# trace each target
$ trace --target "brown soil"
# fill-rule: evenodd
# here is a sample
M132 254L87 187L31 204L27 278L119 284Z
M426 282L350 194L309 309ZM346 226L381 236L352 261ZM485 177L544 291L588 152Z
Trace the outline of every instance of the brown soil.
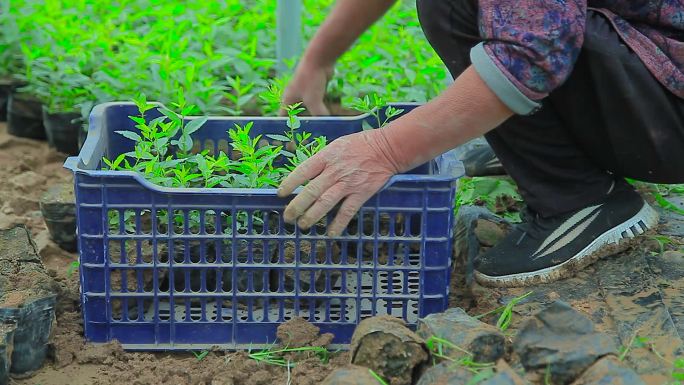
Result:
M25 224L30 231L43 263L50 274L58 283L60 292L51 359L31 378L13 380L13 384L35 385L146 384L187 384L236 385L287 384L290 377L292 384L320 384L333 369L346 366L351 362L347 352L335 353L326 365L316 357L303 355L291 356L298 364L288 372L286 368L257 362L249 358L246 352L211 352L199 361L194 355L179 353L141 353L125 352L115 343L97 346L85 342L83 338L82 320L79 308L78 271L69 273L70 264L77 259L77 255L63 251L50 240L38 206L39 199L49 187L58 183L73 183L70 172L62 168L64 156L49 149L46 143L12 137L6 134L5 124L0 124L0 179L13 182L0 184L0 229L10 228L17 224ZM542 308L545 303L557 299L562 299L588 315L597 323L597 329L618 337L617 324L644 312L637 306L650 291L635 292L630 298L612 296L606 287L580 296L581 289L601 271L601 267L591 266L573 278L564 280L562 284L551 284L545 294L516 306L507 339L511 338L524 319ZM472 315L485 313L530 290L521 288L495 289L485 288L478 285L465 286L463 259L457 259L454 268L450 301L450 306L460 306ZM305 345L322 346L329 342L330 336L318 336L318 330L301 320L295 320L279 329L283 343L289 347ZM652 336L653 348L671 360L676 349L675 343L658 334L659 326L644 324L639 336ZM659 372L650 367L641 375L646 383L662 383L669 380L669 368ZM659 283L662 292L676 299L684 285L683 281ZM649 346L633 349L634 361L654 356ZM613 320L608 314L608 304L613 307L622 309L624 319ZM12 292L4 297L5 305L19 302ZM496 322L496 314L483 318L490 323ZM616 263L607 259L596 264ZM396 228L401 228L402 219L398 219ZM515 368L515 356L510 364ZM21 178L12 179L21 174Z

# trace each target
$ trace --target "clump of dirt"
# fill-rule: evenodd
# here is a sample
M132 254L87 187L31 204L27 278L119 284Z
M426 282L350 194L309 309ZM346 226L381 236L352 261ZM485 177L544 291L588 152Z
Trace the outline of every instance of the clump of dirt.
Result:
M289 321L280 325L277 329L277 336L283 346L290 348L296 348L305 346L324 347L328 346L332 341L334 337L332 333L326 333L320 336L320 328L310 323L303 318L297 317Z

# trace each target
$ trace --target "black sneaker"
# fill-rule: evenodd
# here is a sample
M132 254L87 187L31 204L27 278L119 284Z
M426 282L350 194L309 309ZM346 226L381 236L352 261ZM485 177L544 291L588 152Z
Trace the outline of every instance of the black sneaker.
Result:
M498 244L475 259L475 279L485 286L510 287L521 286L549 282L570 276L601 258L622 251L630 245L627 241L656 226L659 218L658 213L643 200L639 194L631 189L610 194L604 202L580 210L550 218L542 218L529 212L525 215L524 222L516 227Z
M473 177L484 176L507 175L500 160L498 159L493 150L489 145L484 145L476 147L469 151L464 155L462 160L464 167L466 176Z

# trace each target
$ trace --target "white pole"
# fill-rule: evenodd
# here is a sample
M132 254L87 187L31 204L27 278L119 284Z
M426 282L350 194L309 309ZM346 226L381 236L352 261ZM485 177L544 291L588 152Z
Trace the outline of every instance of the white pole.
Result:
M277 19L276 23L277 33L276 51L277 61L277 68L278 74L283 74L287 69L286 60L300 56L302 49L302 29L301 20L302 4L301 0L277 0Z

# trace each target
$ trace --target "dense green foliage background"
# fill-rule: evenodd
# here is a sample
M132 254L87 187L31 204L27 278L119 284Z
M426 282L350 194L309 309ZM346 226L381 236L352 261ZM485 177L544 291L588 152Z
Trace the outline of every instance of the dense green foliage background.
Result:
M203 114L272 114L275 107L256 96L273 80L284 83L287 79L275 79L275 0L172 1L150 0L0 0L2 11L0 18L0 79L13 77L27 83L24 91L37 96L53 112L83 110L84 114L96 103L117 100L129 100L139 93L147 94L148 100L175 101L179 89L183 89L188 102L197 105ZM377 93L389 101L423 101L435 95L444 83L444 67L425 40L417 20L414 2L401 1L339 61L335 79L329 86L330 94L344 101L371 93ZM335 0L304 0L304 36L309 39L324 19Z

